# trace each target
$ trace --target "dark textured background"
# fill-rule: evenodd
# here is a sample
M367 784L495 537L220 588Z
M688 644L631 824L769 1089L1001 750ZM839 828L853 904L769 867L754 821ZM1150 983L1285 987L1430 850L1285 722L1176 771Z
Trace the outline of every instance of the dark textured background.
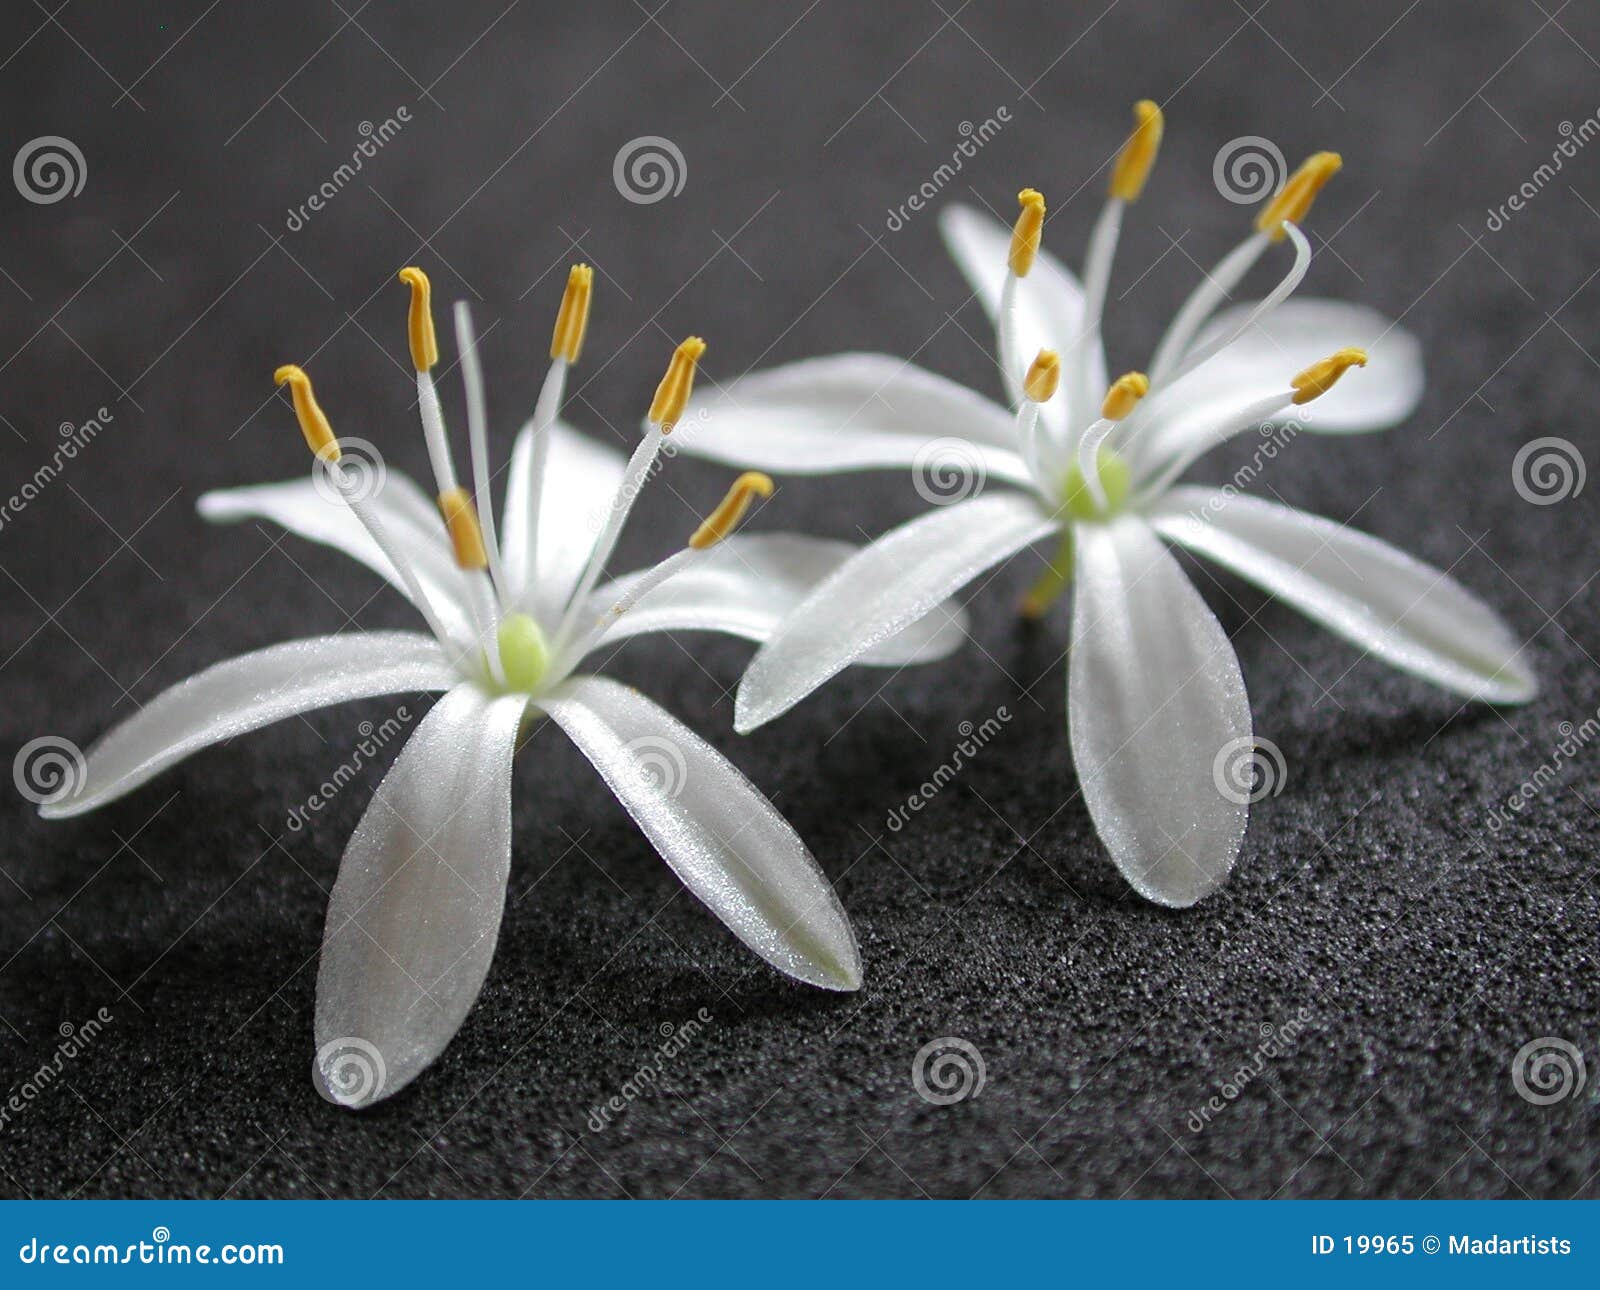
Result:
M989 331L923 214L892 234L884 220L976 124L1006 105L1013 120L942 196L1006 210L1024 182L1052 197L1051 246L1075 264L1134 97L1166 105L1167 145L1124 239L1109 325L1114 370L1138 363L1196 274L1236 241L1250 213L1216 193L1211 163L1228 139L1263 134L1290 156L1338 147L1347 167L1315 211L1312 292L1373 302L1423 337L1431 385L1417 416L1387 436L1295 444L1262 480L1267 492L1362 526L1454 571L1528 635L1545 696L1522 711L1473 709L1378 665L1231 580L1196 574L1241 653L1259 733L1285 750L1287 787L1258 807L1232 884L1196 911L1172 914L1134 899L1101 853L1075 791L1062 721L1064 614L1029 635L1010 617L1028 557L975 596L978 650L896 677L854 672L749 740L731 734L732 692L748 647L702 638L634 642L611 664L709 736L775 798L839 884L866 954L867 986L849 999L792 986L755 961L678 886L575 751L546 735L518 762L511 902L485 993L443 1061L401 1096L360 1117L321 1102L309 1082L314 965L328 886L381 764L296 834L284 819L392 703L324 711L211 751L86 820L45 826L9 788L0 807L0 1091L15 1091L99 1007L115 1019L50 1088L0 1129L0 1191L36 1195L957 1196L1592 1196L1598 1192L1597 750L1580 752L1512 825L1491 833L1488 809L1551 759L1563 722L1581 723L1598 704L1595 487L1557 505L1531 506L1512 487L1516 449L1555 434L1594 461L1600 143L1592 144L1497 234L1484 220L1600 102L1600 16L1582 3L1196 4L717 3L155 4L14 5L0 48L1 161L42 133L72 138L88 161L82 194L48 206L0 190L0 451L8 494L50 456L60 425L110 408L113 425L0 534L0 754L48 732L85 743L137 703L206 664L290 635L413 621L399 600L335 554L254 527L209 530L192 511L201 490L301 472L305 450L268 378L280 361L306 363L342 431L375 439L395 466L425 469L407 385L399 265L415 260L477 307L501 452L535 394L563 266L580 255L598 266L596 309L572 420L625 443L675 338L703 331L709 378L848 347L887 349L992 392ZM913 515L921 504L904 476L787 483L757 524L847 535ZM720 490L725 471L679 459L641 505L617 567L662 550ZM983 1054L988 1082L976 1099L936 1108L912 1089L912 1057L938 1036L964 1036ZM617 149L648 134L669 136L688 160L682 194L650 206L623 201L611 179ZM1543 1035L1577 1044L1591 1069L1582 1093L1536 1108L1512 1088L1513 1055ZM893 835L886 815L998 704L1016 716L953 786ZM585 1119L699 1008L715 1018L652 1093L599 1133ZM304 229L284 219L399 105L413 121ZM1300 1039L1197 1134L1188 1114L1303 1009Z

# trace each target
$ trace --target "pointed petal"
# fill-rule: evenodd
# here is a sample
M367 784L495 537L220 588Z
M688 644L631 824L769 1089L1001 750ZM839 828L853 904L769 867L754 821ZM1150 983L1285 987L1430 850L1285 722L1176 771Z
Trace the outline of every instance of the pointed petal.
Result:
M1065 352L1077 339L1083 326L1084 290L1075 275L1046 249L1041 249L1028 276L1018 282L1016 348L1019 359L1026 366L1042 347ZM947 247L993 322L997 319L1002 288L1006 275L1012 229L974 208L958 205L944 211L938 224ZM1060 438L1076 418L1063 393L1041 409L1047 426ZM1102 391L1107 385L1104 349L1097 337L1091 352L1091 384ZM1006 393L1014 404L1022 398L1022 372L1017 372ZM1093 409L1078 409L1077 413L1089 414Z
M626 464L622 454L557 420L550 428L551 437L539 513L538 568L532 599L523 594L528 588L533 433L530 422L517 436L509 469L503 521L503 557L512 595L538 615L554 621L575 586L612 505Z
M769 638L786 615L859 549L848 542L781 534L738 534L724 541L689 568L669 579L619 618L598 643L602 645L647 632L681 630L720 631L760 642ZM909 625L856 660L859 664L894 665L934 660L952 652L965 641L968 618L964 609L951 603ZM598 620L641 574L635 572L598 589L591 598L588 620Z
M1262 394L1284 386L1295 373L1346 346L1365 347L1369 360L1366 368L1352 373L1327 394L1299 410L1308 430L1327 433L1371 431L1389 427L1407 418L1420 401L1425 383L1420 344L1416 337L1372 308L1336 300L1292 299L1284 302L1182 382L1202 398L1202 392L1220 388L1253 389ZM1252 301L1220 311L1195 339L1196 347L1237 326L1255 306Z
M678 877L752 950L780 970L807 983L834 990L859 989L862 968L852 928L827 879L792 828L742 774L704 741L638 692L597 676L571 677L539 704L582 750Z
M198 498L197 509L204 519L223 524L253 518L269 520L304 538L339 549L374 570L405 595L405 584L347 506L333 497L323 495L309 478L209 492ZM431 501L408 479L391 470L371 503L383 527L413 565L420 584L452 637L473 640L468 586L460 570L455 566L442 522Z
M1450 576L1364 533L1292 508L1202 487L1177 488L1146 512L1149 522L1164 536L1239 573L1351 641L1397 667L1459 693L1497 703L1525 703L1537 693L1538 683L1522 654L1522 646L1502 619Z
M669 440L678 449L722 462L779 473L812 474L876 468L910 467L927 473L937 467L979 480L987 475L1024 484L1030 480L1016 448L1013 420L1009 412L955 383L895 358L876 354L850 353L798 362L741 379L695 399ZM964 492L975 491L969 478Z
M1031 498L1016 493L998 493L936 509L893 530L857 553L824 581L791 614L753 660L740 685L736 702L735 727L744 733L779 715L844 668L931 612L974 577L1024 547L1056 531L1058 526Z
M429 635L398 632L372 632L302 639L256 651L212 666L163 692L101 738L87 754L87 772L78 793L40 808L45 818L66 818L91 810L134 790L163 770L204 747L263 727L292 715L359 698L447 689L458 679L436 641Z
M1074 764L1095 826L1126 880L1142 895L1158 904L1190 906L1222 885L1238 856L1247 821L1247 804L1223 793L1214 770L1225 748L1247 746L1252 732L1250 711L1235 652L1217 620L1150 528L1136 517L1125 516L1109 523L1076 526L1076 585L1069 673L1069 727Z
M325 1098L348 1106L362 1106L399 1091L433 1061L453 1037L481 989L498 936L510 863L510 791L512 758L525 700L516 696L496 697L465 683L448 692L425 717L383 780L346 849L330 903L317 980L314 1080Z

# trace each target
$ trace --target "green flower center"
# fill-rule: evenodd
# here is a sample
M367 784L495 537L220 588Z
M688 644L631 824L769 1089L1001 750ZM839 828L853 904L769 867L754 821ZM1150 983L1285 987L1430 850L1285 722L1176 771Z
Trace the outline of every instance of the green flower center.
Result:
M547 638L537 622L528 614L512 613L505 617L498 628L497 637L500 658L509 691L530 693L536 690L546 671L550 660L550 651Z
M1110 449L1100 448L1097 458L1099 478L1108 503L1104 511L1098 506L1094 495L1078 464L1074 462L1067 476L1063 490L1063 507L1073 521L1087 522L1108 519L1117 513L1127 501L1132 485L1132 473L1128 461Z

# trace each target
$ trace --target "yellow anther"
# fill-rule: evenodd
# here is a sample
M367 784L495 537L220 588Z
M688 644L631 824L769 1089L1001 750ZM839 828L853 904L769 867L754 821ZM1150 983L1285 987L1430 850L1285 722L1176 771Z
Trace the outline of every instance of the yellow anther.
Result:
M1290 384L1296 391L1292 401L1295 405L1302 405L1317 398L1332 388L1347 369L1353 366L1365 367L1368 357L1363 348L1342 348L1329 357L1309 366L1294 377Z
M1109 191L1111 197L1127 202L1138 201L1157 156L1164 131L1164 116L1158 105L1150 100L1141 100L1134 105L1135 126L1118 156L1111 176Z
M1020 212L1014 226L1008 257L1009 269L1019 278L1026 277L1040 248L1045 210L1044 197L1036 190L1027 187L1018 193Z
M1342 158L1338 153L1323 151L1314 154L1304 162L1267 204L1258 217L1255 226L1258 232L1268 233L1273 241L1280 241L1285 235L1284 221L1303 222L1319 192L1342 166Z
M438 347L431 312L431 283L426 273L418 267L409 266L399 271L398 279L409 286L411 294L408 322L409 343L414 367L418 372L429 371L438 361Z
M1121 376L1110 385L1102 405L1101 414L1106 420L1119 421L1127 417L1149 390L1149 380L1143 373L1132 371Z
M737 478L722 501L695 531L687 543L692 549L700 550L716 545L729 535L739 525L755 496L766 498L771 496L774 486L770 477L760 472L746 472Z
M438 504L450 537L457 566L464 570L482 571L488 567L488 558L474 503L466 489L459 486L439 494Z
M1034 403L1048 402L1056 393L1060 379L1060 360L1056 351L1042 348L1024 376L1024 391L1027 398Z
M666 372L658 386L648 413L648 422L660 426L663 433L668 433L681 417L691 394L696 366L706 347L702 338L691 336L682 342L675 350Z
M310 379L300 366L284 365L275 370L274 381L278 386L289 385L297 419L307 444L314 456L329 462L339 461L341 454L337 439L326 416L317 402Z
M592 268L585 264L576 264L571 267L555 325L550 348L551 360L564 360L570 364L578 362L587 329L592 291Z

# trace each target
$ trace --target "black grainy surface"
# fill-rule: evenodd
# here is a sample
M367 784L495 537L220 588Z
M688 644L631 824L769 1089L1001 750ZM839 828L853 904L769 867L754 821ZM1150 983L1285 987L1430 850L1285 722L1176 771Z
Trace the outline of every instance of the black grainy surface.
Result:
M1528 439L1560 435L1594 461L1600 144L1578 151L1498 233L1484 221L1600 103L1600 21L1591 7L1486 3L1199 5L667 4L135 5L80 0L55 21L24 11L3 37L4 157L43 133L72 138L88 161L82 194L47 206L0 191L0 454L10 494L51 455L60 425L111 410L110 429L0 530L0 753L47 732L85 743L134 704L208 663L285 636L410 620L397 599L337 556L252 527L207 530L192 511L201 490L300 472L304 451L267 378L279 361L306 362L342 430L377 440L393 465L424 468L409 406L397 265L416 259L478 308L501 452L535 393L562 268L579 254L598 266L597 308L572 419L622 443L677 336L704 332L710 378L845 347L883 348L989 390L988 331L923 213L892 234L884 219L1002 104L1013 120L939 197L1005 209L1023 182L1052 196L1051 245L1076 262L1133 97L1167 105L1167 146L1124 239L1109 331L1117 369L1135 364L1197 272L1233 244L1248 214L1213 188L1215 152L1237 135L1266 135L1290 157L1337 146L1348 165L1317 209L1311 292L1371 301L1425 340L1430 393L1406 427L1375 439L1296 442L1262 480L1267 492L1362 526L1454 571L1530 637L1544 697L1519 711L1471 709L1373 662L1229 579L1196 575L1238 645L1259 731L1286 753L1288 786L1258 808L1232 885L1197 910L1173 914L1135 900L1100 852L1074 788L1062 717L1064 618L1021 633L1010 615L1028 557L974 594L977 648L899 677L853 673L749 740L731 734L731 691L749 650L727 641L647 639L613 663L728 752L776 799L840 885L868 961L862 994L832 998L777 979L685 896L574 750L543 734L518 764L512 892L497 959L480 1002L443 1060L407 1092L359 1117L321 1102L308 1080L315 954L335 865L381 764L296 833L285 816L393 706L379 702L311 715L207 753L87 820L47 826L8 791L0 893L0 1087L16 1093L57 1050L59 1029L108 1008L113 1022L0 1129L0 1189L9 1195L586 1196L1592 1196L1597 1193L1596 758L1582 749L1507 827L1489 829L1490 806L1532 777L1597 705L1596 492L1536 507L1513 489L1512 458ZM842 535L881 530L919 505L903 477L788 483L758 523ZM724 471L679 459L641 505L620 566L659 552L720 489ZM649 133L673 139L688 161L682 194L651 206L626 203L611 182L618 147ZM912 1089L912 1056L938 1036L964 1036L982 1053L988 1080L978 1098L938 1108ZM1591 1070L1582 1092L1541 1108L1513 1090L1513 1055L1545 1035L1575 1043ZM884 819L951 752L959 725L1005 706L1016 716L951 787L895 834ZM702 1007L713 1019L648 1095L598 1132L588 1115ZM298 232L285 218L402 104L413 120ZM1293 1044L1196 1131L1190 1118L1264 1042L1304 1023Z

